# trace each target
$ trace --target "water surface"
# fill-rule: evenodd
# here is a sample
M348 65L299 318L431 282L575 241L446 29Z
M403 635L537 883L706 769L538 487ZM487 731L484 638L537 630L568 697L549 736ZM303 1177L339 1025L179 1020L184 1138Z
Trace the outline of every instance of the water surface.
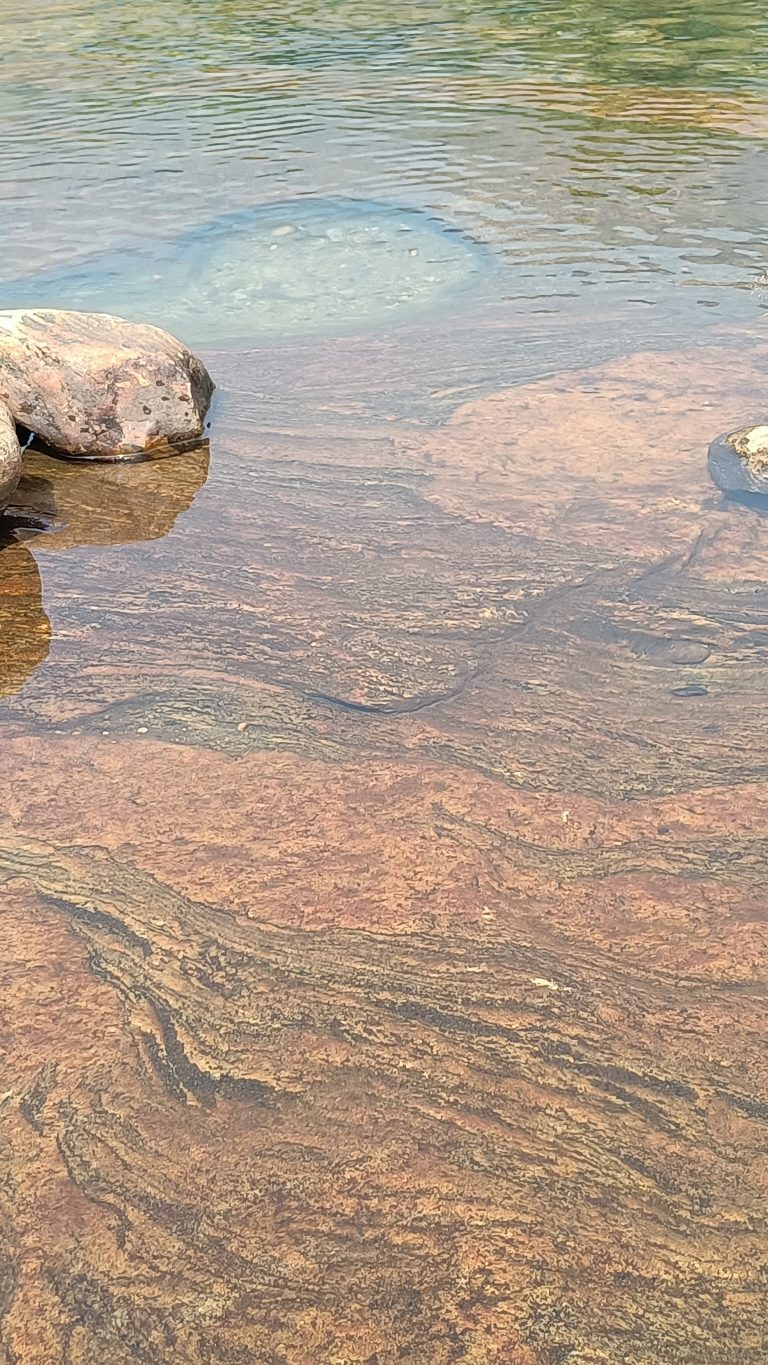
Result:
M758 1365L768 1354L765 1077L768 523L760 509L725 502L706 474L711 438L765 417L766 10L756 3L554 4L279 5L0 0L4 52L0 68L1 302L95 303L118 286L126 310L168 320L204 355L219 385L210 448L146 466L82 468L33 451L0 543L0 860L4 1063L1 1336L9 1361L104 1365L122 1361L529 1365L593 1362ZM398 222L436 253L436 281L399 241ZM372 204L382 265L357 237Z

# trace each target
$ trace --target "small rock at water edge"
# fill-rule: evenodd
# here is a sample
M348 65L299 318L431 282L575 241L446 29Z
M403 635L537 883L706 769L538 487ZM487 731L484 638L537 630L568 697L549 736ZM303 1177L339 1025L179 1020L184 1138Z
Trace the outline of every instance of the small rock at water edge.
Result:
M752 494L768 498L768 425L763 424L718 437L709 447L708 464L710 475L719 488L730 494Z

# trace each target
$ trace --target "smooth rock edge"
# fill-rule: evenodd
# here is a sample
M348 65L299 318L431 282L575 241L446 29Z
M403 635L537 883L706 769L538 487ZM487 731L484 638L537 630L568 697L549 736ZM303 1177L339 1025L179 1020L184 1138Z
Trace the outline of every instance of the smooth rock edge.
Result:
M22 467L22 454L18 439L14 420L7 406L0 401L0 512L7 506L16 490L20 479Z

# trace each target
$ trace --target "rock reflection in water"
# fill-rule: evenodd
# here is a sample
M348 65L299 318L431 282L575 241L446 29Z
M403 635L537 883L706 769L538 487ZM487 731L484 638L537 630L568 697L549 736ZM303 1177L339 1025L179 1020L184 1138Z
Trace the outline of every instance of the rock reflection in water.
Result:
M149 541L165 536L207 480L210 453L206 444L195 451L163 461L126 465L86 465L56 459L33 451L27 452L24 473L12 506L0 520L0 697L13 697L49 654L52 627L43 605L43 589L39 567L29 543L37 549L70 549L80 546L106 546Z
M40 533L35 542L38 547L72 548L79 545L115 545L156 540L168 534L181 514L188 510L208 478L210 451L206 442L193 451L158 461L112 464L96 464L56 459L31 449L26 455L24 474L14 499L14 511L31 519L42 516L48 519L48 528Z
M42 588L39 570L33 555L25 545L16 543L0 543L0 579L2 586L0 597L0 698L14 695L34 671L48 656L51 637L51 626L42 604Z

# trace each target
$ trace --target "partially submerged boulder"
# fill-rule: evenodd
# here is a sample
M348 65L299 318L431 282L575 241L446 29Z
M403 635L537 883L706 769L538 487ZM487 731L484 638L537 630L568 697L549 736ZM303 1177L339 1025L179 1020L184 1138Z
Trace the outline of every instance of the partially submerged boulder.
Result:
M22 457L13 417L4 403L0 401L0 511L7 506L17 487L21 475Z
M0 312L0 396L19 425L27 428L54 450L73 457L115 460L158 457L199 444L214 385L204 366L182 343L155 326L135 324L109 315L39 309Z
M754 427L741 429L731 434L718 437L709 447L708 465L711 476L718 487L729 494L739 496L744 494L768 498L768 425L759 425Z

